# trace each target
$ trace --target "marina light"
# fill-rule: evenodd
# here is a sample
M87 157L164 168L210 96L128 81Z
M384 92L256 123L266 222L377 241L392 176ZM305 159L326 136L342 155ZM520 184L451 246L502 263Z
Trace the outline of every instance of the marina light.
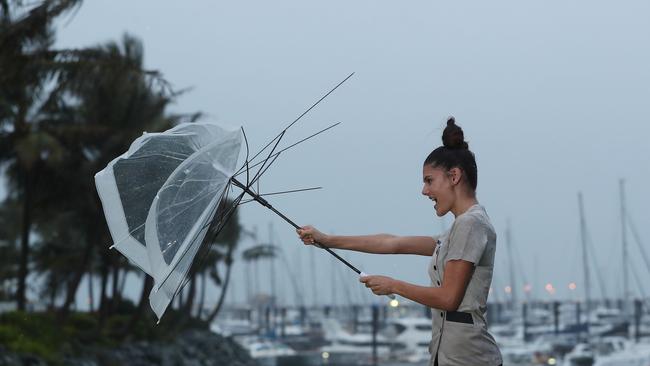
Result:
M394 308L399 306L399 301L396 299L392 299L389 303L390 306Z
M571 282L568 286L568 287L570 290L574 290L578 287L577 286L575 282Z
M548 293L552 295L553 294L554 294L556 290L555 289L551 283L548 283L545 287L545 289Z
M549 366L550 365L556 365L556 359L552 357L550 358L549 358L547 362Z
M330 355L329 353L325 351L324 353L323 351L321 355L324 360L325 360L329 359Z
M511 286L506 286L504 290L506 290L504 291L509 294L513 291L512 290Z

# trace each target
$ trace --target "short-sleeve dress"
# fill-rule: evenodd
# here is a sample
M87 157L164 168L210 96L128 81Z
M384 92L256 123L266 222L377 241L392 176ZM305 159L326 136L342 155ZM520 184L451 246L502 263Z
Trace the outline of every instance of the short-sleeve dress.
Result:
M477 203L457 217L449 230L437 238L437 244L428 270L433 287L440 287L444 278L445 266L449 260L464 260L474 263L474 269L461 304L455 313L432 308L432 340L430 345L431 359L430 365L433 366L436 358L439 366L460 366L475 365L496 366L502 364L502 357L494 338L488 333L485 315L487 308L487 300L492 278L496 245L496 233L484 208Z

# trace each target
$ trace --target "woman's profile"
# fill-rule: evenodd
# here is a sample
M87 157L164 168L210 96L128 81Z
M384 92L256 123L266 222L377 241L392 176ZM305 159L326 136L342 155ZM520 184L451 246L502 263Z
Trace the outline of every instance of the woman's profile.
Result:
M397 236L385 234L354 236L337 236L324 234L312 226L305 226L297 230L302 241L306 244L318 243L327 247L379 254L417 254L431 257L428 273L431 280L431 286L420 286L384 276L366 276L359 279L376 295L396 294L429 307L432 312L432 339L430 344L431 360L430 365L451 366L481 365L492 366L502 365L501 354L493 337L488 333L486 320L487 300L492 278L496 245L496 233L485 210L479 203L476 196L477 180L477 167L474 154L470 151L462 130L451 117L448 121L442 136L443 145L436 148L426 158L423 165L423 185L422 194L433 201L436 214L441 217L450 212L454 215L454 221L449 230L437 236Z

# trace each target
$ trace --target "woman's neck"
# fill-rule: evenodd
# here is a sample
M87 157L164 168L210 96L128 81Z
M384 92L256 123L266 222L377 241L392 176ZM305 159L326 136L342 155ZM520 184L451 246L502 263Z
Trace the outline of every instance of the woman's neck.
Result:
M460 215L464 213L471 207L479 203L475 196L467 196L462 198L459 197L456 202L457 203L453 206L451 210L454 215L454 217L458 217Z

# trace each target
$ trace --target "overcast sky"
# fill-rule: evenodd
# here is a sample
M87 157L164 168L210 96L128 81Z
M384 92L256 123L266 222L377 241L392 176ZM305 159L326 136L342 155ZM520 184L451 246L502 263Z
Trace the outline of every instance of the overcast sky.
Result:
M349 73L356 72L351 79L289 131L285 145L330 124L342 121L342 125L282 156L261 182L262 192L322 185L325 190L270 198L271 203L300 224L313 224L325 231L342 234L394 233L434 235L448 226L454 218L437 219L430 201L420 195L422 161L438 145L447 116L453 115L464 130L479 167L478 199L486 207L499 236L492 300L505 298L503 288L509 284L505 229L510 220L519 287L525 277L539 298L575 298L566 287L574 280L583 293L577 192L583 191L588 229L594 247L601 278L610 297L622 294L622 267L619 179L625 179L627 208L646 247L650 241L647 207L650 202L650 147L647 142L650 129L650 3L646 1L493 1L485 2L379 1L134 1L85 1L78 12L60 25L57 47L83 47L121 38L126 31L144 41L146 67L159 70L177 88L193 88L172 107L175 112L205 111L208 120L245 128L254 151ZM312 266L309 251L296 239L292 228L253 202L242 208L242 223L251 231L255 225L262 241L268 238L270 222L308 303L313 302L313 274L317 274L318 301L344 303L362 298L354 274L321 251L314 252ZM428 284L427 257L344 254L367 273L384 274L419 284ZM246 293L244 265L238 257L229 301L243 302ZM627 233L633 268L644 283L650 276L631 233ZM277 263L279 288L287 302L295 301L284 267ZM260 286L268 287L267 267L259 266ZM547 282L558 288L553 297L542 290ZM254 243L248 238L240 243L243 250ZM631 272L631 289L640 292ZM600 297L597 285L591 292Z

